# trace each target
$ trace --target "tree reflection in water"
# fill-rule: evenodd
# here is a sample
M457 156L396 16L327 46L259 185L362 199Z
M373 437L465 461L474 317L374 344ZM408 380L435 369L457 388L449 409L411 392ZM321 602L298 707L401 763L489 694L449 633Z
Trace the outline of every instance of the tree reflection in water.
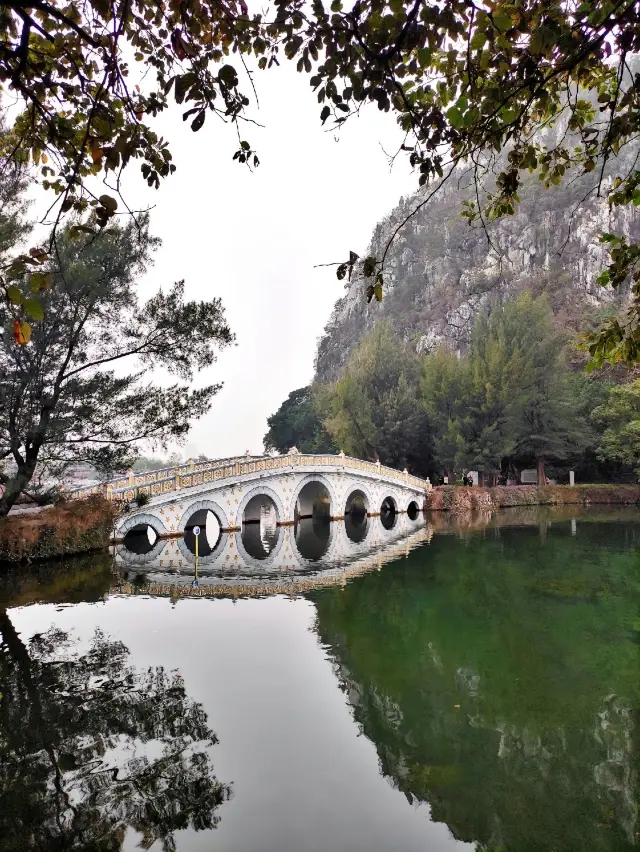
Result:
M139 833L144 850L158 840L165 851L176 849L175 832L190 827L196 830L214 829L219 820L217 809L230 795L230 788L216 779L208 751L217 741L201 705L187 698L181 675L154 668L139 672L128 664L128 648L97 631L87 649L79 653L68 635L53 628L24 644L5 609L0 612L0 851L97 850L111 852L121 849L128 828Z
M502 529L463 538L441 535L382 573L365 575L342 589L331 588L308 594L317 608L317 627L321 643L330 648L341 683L363 732L376 746L382 772L411 800L429 802L433 819L447 824L456 838L478 844L478 849L517 852L543 850L620 852L638 848L640 840L638 723L640 563L638 559L639 524L578 524L578 535L572 538L569 520L540 538L538 528Z

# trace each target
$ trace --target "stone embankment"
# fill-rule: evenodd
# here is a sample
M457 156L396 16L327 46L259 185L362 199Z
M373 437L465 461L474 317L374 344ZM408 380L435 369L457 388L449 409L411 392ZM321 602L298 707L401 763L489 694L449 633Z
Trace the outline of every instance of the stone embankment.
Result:
M496 509L531 506L593 505L626 506L640 504L640 485L583 485L571 486L553 485L544 487L530 486L499 486L491 488L476 487L442 486L435 487L427 497L425 505L426 510L439 510L457 513L464 513L472 511L491 511Z
M108 502L101 497L92 497L85 500L63 502L54 507L45 508L40 512L12 514L0 521L0 563L52 558L107 548L112 534L114 520L120 509L116 504Z

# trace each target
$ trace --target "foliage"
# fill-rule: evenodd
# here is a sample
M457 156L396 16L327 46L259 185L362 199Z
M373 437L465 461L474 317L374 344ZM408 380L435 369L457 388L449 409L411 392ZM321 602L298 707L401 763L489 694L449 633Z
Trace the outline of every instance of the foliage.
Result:
M588 442L587 423L575 411L575 397L572 377L567 368L565 353L566 336L552 327L552 316L547 300L543 297L533 301L529 294L523 294L520 298L507 304L489 329L489 337L502 340L505 352L505 383L507 390L507 401L504 426L509 454L524 459L536 460L539 464L547 460L568 460L579 455Z
M129 466L135 457L136 444L142 440L163 444L184 438L191 420L206 412L220 384L189 390L194 373L215 362L215 347L228 345L234 339L225 321L220 300L189 302L184 300L184 285L181 281L140 305L136 293L136 279L146 268L156 241L149 235L147 221L123 227L112 224L95 237L65 231L57 236L57 263L50 268L51 287L40 294L44 308L30 325L31 345L16 348L5 323L12 308L0 303L0 326L4 327L0 342L0 458L10 458L16 470L2 476L7 486L0 500L0 516L4 516L34 475L37 465L58 476L71 461L87 461L103 472ZM146 373L153 367L164 367L183 381L164 388L150 383Z
M590 441L590 435L586 419L577 402L576 378L567 365L565 353L566 335L554 328L553 314L545 297L532 298L527 292L503 305L496 303L476 321L468 354L460 358L442 351L424 359L422 391L434 434L434 444L439 465L447 471L469 467L484 470L501 470L510 463L522 465L533 463L543 466L545 460L566 461L578 456Z
M325 426L342 450L350 455L379 461L384 464L401 469L405 467L417 475L424 475L431 469L432 453L428 416L421 403L419 391L421 360L409 346L398 341L390 324L381 321L353 352L342 374L335 383L325 385L320 391L319 404L325 416Z
M640 30L632 1L613 6L596 0L584 3L513 3L497 0L486 7L456 1L434 6L408 2L384 7L384 15L374 3L359 3L342 17L343 38L327 57L312 82L333 93L336 79L341 80L333 102L348 115L364 100L376 99L380 109L393 109L407 137L403 146L420 175L420 185L432 185L416 207L424 207L461 165L471 172L476 190L462 211L469 221L487 222L516 211L523 173L534 172L546 187L559 184L575 171L593 175L589 193L605 191L612 206L640 203L640 173L635 164L609 183L604 181L607 163L624 145L637 138L640 82L632 56L640 50ZM611 323L590 337L590 351L595 361L638 361L640 250L619 235L602 234L603 242L612 244L611 264L598 283L613 286L632 278L634 298L625 324ZM389 244L380 256L367 256L362 265L363 276L380 287ZM324 22L325 32L340 20L343 4L336 4L337 15ZM403 227L407 219L398 223L391 241ZM315 32L318 26L314 21L307 29Z
M312 386L308 386L291 392L275 414L268 418L267 422L269 429L263 440L265 452L274 450L284 454L294 446L302 453L333 453L337 451L336 444L325 429L318 411Z
M601 459L612 460L635 467L640 478L640 379L636 379L630 383L611 387L606 402L594 410L594 419L605 427L600 439L598 455Z
M141 492L136 495L135 502L138 508L141 508L149 503L150 499L150 495L146 492Z
M257 154L238 129L250 101L243 90L254 85L248 62L256 61L259 69L271 68L283 55L308 75L321 107L320 120L341 125L368 103L395 113L405 136L403 147L422 184L432 186L418 206L424 206L461 165L470 169L478 191L463 211L469 220L486 221L515 212L523 173L535 172L546 187L558 184L574 169L594 176L590 192L606 191L612 205L640 204L640 171L634 166L605 187L603 179L608 161L637 134L640 76L636 74L632 55L640 50L640 31L632 0L613 5L599 0L577 3L495 0L483 7L461 0L431 6L416 0L360 0L349 8L334 0L328 10L319 0L306 6L298 0L276 0L272 9L251 15L244 0L221 3L191 0L159 6L147 0L111 5L99 0L64 7L42 0L34 7L8 0L0 18L0 79L17 97L23 110L5 147L15 161L36 165L42 185L56 193L56 220L67 212L92 209L96 226L103 227L118 209L118 199L108 192L100 195L91 188L92 178L114 179L118 192L122 170L137 159L149 187L175 171L168 145L152 128L153 119L166 109L171 99L186 107L182 117L198 132L210 113L238 127L237 161L258 165ZM611 264L600 283L615 286L630 277L634 280L634 299L627 324L610 324L592 338L591 351L595 361L638 358L638 247L613 234L602 237L613 245ZM369 299L381 299L387 247L381 256L369 255L361 262ZM338 265L338 277L350 276L359 257L351 251L348 261ZM10 274L21 274L34 255L17 258Z
M168 461L166 459L154 457L139 456L132 465L132 469L137 472L141 472L161 469L164 468L169 467Z
M84 500L71 500L35 513L13 514L0 520L0 562L20 562L53 558L90 551L106 549L112 536L114 523L119 511L118 505L99 496L95 496Z
M434 456L446 475L452 474L465 466L466 456L466 445L462 432L462 423L465 416L464 407L468 392L470 375L466 363L460 360L456 354L440 348L436 353L424 359L420 390L433 435Z
M198 830L214 828L219 820L216 810L230 796L230 788L214 778L209 749L217 742L201 706L188 698L181 675L154 668L139 672L130 665L128 648L97 631L87 649L75 649L71 637L56 629L35 636L25 645L4 609L0 614L0 674L3 690L0 710L0 850L19 849L120 850L128 829L138 832L146 849L156 842L166 852L176 849L175 832L187 828Z

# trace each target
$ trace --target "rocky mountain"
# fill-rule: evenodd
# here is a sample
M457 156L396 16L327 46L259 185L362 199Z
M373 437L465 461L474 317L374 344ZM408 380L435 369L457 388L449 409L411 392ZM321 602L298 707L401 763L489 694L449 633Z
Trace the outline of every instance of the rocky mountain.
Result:
M535 175L526 179L520 193L521 202L515 214L488 224L486 232L481 225L470 226L461 216L463 201L473 197L474 187L462 171L440 187L440 191L404 226L391 246L386 263L383 303L366 304L364 279L357 273L346 286L345 296L338 300L318 346L315 376L321 380L334 379L363 334L381 317L391 318L398 335L412 343L418 351L429 351L444 342L464 351L477 310L490 298L509 298L525 289L547 292L558 321L577 329L599 318L615 296L597 286L596 279L609 257L598 238L603 231L621 233L640 241L640 210L631 206L610 210L605 194L612 177L631 169L639 150L626 149L621 157L611 162L599 195L597 191L599 171L570 177L560 186L546 190ZM400 201L397 207L375 228L367 253L380 257L393 230L424 198L425 189ZM626 294L618 293L615 300L625 300Z

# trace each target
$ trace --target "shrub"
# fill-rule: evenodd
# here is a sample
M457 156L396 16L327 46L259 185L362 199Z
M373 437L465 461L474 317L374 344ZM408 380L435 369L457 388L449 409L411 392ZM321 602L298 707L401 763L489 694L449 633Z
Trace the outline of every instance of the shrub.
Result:
M119 507L98 495L84 500L73 500L39 512L12 515L0 520L0 562L18 562L28 559L42 559L106 548L110 540L115 519L119 513Z

